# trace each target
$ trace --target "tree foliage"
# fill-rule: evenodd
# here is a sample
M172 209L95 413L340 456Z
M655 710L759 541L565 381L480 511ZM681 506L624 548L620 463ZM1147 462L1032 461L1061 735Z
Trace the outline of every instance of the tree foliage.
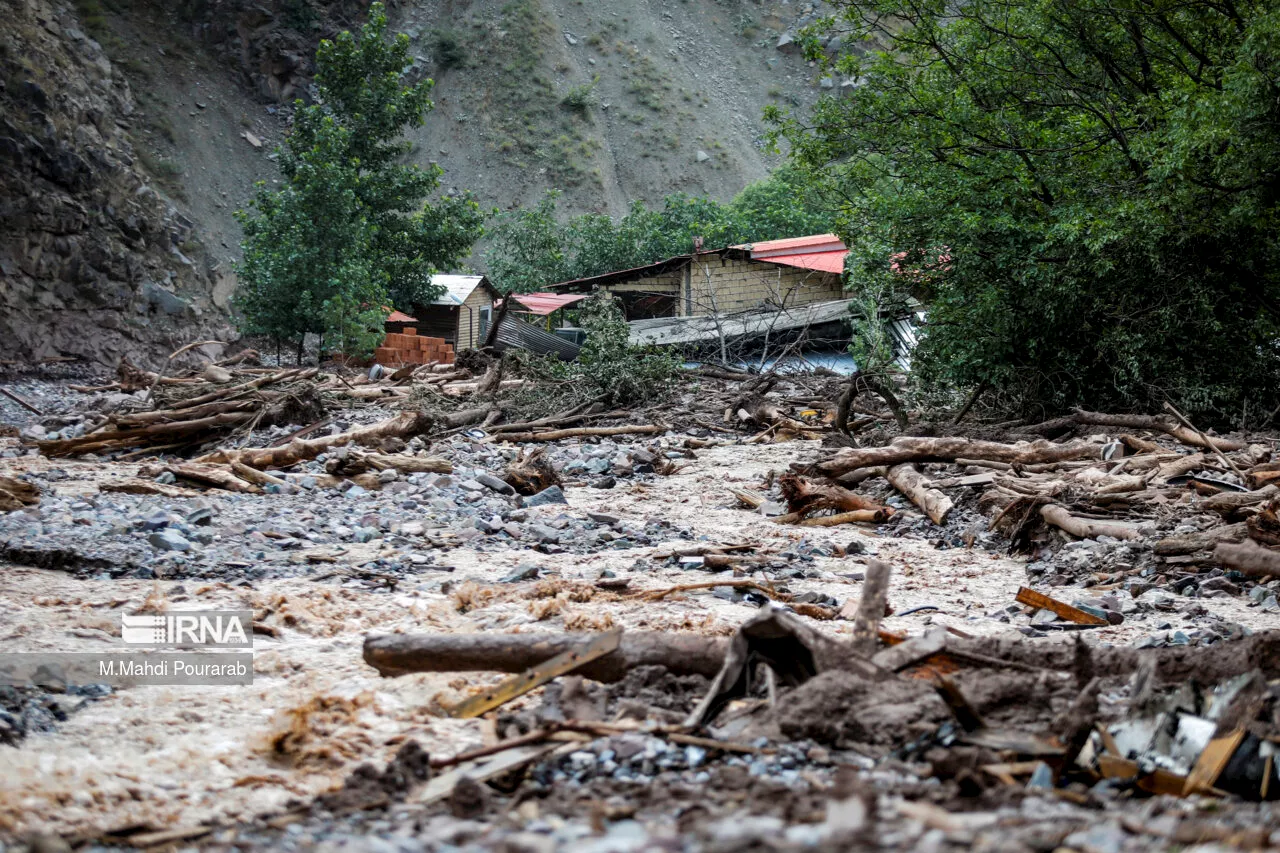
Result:
M432 204L423 202L438 186L442 170L401 163L409 147L401 138L406 129L421 126L432 105L430 80L406 86L402 74L411 63L406 35L387 40L384 9L375 4L358 36L344 31L334 41L322 40L317 55L317 103L308 106L299 101L286 143L276 151L282 179L279 189L260 184L249 210L237 213L245 232L236 301L245 331L293 341L308 333L330 333L347 353L368 352L380 337L385 305L410 305L439 295L430 280L432 272L456 265L481 233L482 214L470 196L440 198Z
M835 223L821 186L800 169L785 167L766 180L749 186L726 205L703 197L680 194L668 195L659 209L651 209L637 200L626 215L617 219L603 214L586 214L562 220L557 211L558 192L550 191L536 207L500 215L492 228L493 243L486 254L491 279L502 292L527 292L541 289L552 283L640 266L692 251L695 237L702 237L707 248L829 232Z
M815 181L826 174L846 200L841 227L853 252L849 268L854 286L890 280L929 303L930 325L914 364L929 382L1005 389L1030 411L1072 405L1151 407L1168 398L1221 421L1273 411L1280 386L1280 275L1276 226L1280 181L1280 8L1269 2L1121 0L841 0L837 13L810 32L810 54L819 58L818 37L838 31L847 47L831 69L858 84L825 99L803 120L773 111L769 116Z

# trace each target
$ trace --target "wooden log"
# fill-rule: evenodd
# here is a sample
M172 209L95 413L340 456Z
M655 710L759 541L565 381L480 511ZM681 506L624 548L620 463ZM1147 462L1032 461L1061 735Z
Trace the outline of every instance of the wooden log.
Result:
M1280 494L1280 486L1272 484L1251 492L1222 492L1205 499L1200 504L1201 508L1225 515L1230 515L1241 509L1262 503Z
M201 483L218 488L234 492L255 494L262 493L260 488L237 477L231 470L214 466L191 463L185 463L166 466L166 470L176 477Z
M42 411L17 395L0 386L0 393L29 411L39 416L43 415Z
M7 512L16 510L26 506L39 504L40 500L40 490L36 485L10 476L0 475L0 512Z
M879 625L885 614L891 570L890 564L871 558L867 564L861 597L853 617L853 629L849 647L855 654L865 657L869 657L877 650Z
M794 514L790 514L769 519L774 523L785 524L795 524L799 526L814 527L831 527L851 523L881 523L893 516L893 510L887 506L874 510L857 510L826 516L820 516L808 518L801 518Z
M1249 574L1276 577L1280 577L1280 554L1249 540L1237 544L1225 543L1218 544L1213 556L1226 567Z
M1153 547L1154 553L1161 556L1179 556L1209 549L1222 542L1238 543L1248 537L1247 524L1241 523L1188 534L1174 535L1157 541Z
M890 467L887 473L887 478L891 485L906 496L930 518L936 525L942 525L954 505L948 496L932 486L931 482L911 464L903 464Z
M264 400L272 400L276 397L264 395L262 399L227 401L217 401L188 409L169 409L110 416L110 421L119 429L131 429L159 423L178 423L227 413L246 412L255 412L261 408Z
M1162 482L1177 476L1180 476L1198 468L1205 467L1208 458L1202 453L1193 453L1160 465L1153 480Z
M236 459L231 459L230 464L231 470L242 479L249 483L260 486L273 485L282 486L287 485L287 481L248 466Z
M393 454L371 453L365 455L373 467L382 470L393 469L403 474L424 473L433 473L448 474L453 472L453 466L449 460L437 457L423 457L404 454Z
M1229 439L1204 437L1195 430L1185 426L1172 417L1089 412L1077 409L1072 417L1076 423L1090 425L1152 430L1162 432L1189 446L1202 447L1212 450L1231 451L1241 450L1247 445L1243 442Z
M153 424L136 429L112 431L101 430L77 438L36 442L41 452L50 457L58 457L166 443L177 437L196 437L202 434L238 426L247 422L256 415L252 412L234 412L186 421Z
M1041 516L1049 523L1078 538L1096 538L1100 536L1109 536L1113 538L1128 540L1137 539L1139 535L1135 527L1125 524L1101 521L1074 516L1063 507L1055 504L1048 504L1040 508Z
M419 411L405 411L389 419L334 435L311 439L298 439L279 447L217 451L196 461L228 461L233 458L255 469L282 468L312 459L332 448L350 444L377 445L386 438L394 437L404 439L429 432L433 427L443 424L453 428L482 420L490 409L486 408L465 410L441 416Z
M498 440L509 442L535 442L554 441L566 438L636 434L653 434L665 432L669 429L664 425L655 424L653 425L636 425L612 427L584 427L534 432L503 433L493 437Z
M476 633L472 634L398 634L367 637L364 644L364 660L384 676L393 677L415 672L450 672L491 671L519 673L562 653L580 648L591 637L581 634L550 635L533 633L511 634ZM609 683L619 681L634 667L660 665L677 675L716 676L723 662L729 640L698 635L661 632L627 632L622 635L616 650L583 666L574 673L596 681Z
M1045 463L1101 457L1101 448L1097 445L1080 442L1059 445L1043 441L1012 445L954 437L929 438L917 437L901 437L886 446L869 448L846 449L812 466L813 471L833 479L858 469L879 466L889 466L912 462L937 461L953 461L957 458L984 459L1017 465L1035 463Z

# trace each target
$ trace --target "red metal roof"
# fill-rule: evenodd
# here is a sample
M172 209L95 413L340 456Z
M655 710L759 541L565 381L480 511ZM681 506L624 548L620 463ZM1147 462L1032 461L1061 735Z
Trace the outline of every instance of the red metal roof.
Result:
M588 294L564 294L544 292L513 294L512 297L534 315L543 316L549 315L555 311L588 297Z
M752 260L799 268L842 274L847 249L839 237L833 234L823 234L761 242L734 247L749 251Z
M757 258L753 256L753 260L759 260L769 263L799 268L826 272L838 275L844 273L844 262L847 254L846 250L803 254L779 255L765 258Z
M407 315L399 311L392 311L390 315L387 317L386 322L398 323L417 322L416 318Z

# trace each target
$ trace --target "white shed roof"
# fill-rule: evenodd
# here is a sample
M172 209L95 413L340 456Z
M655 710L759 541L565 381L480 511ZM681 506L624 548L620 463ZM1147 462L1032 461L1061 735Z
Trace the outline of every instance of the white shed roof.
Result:
M445 287L445 293L431 303L435 305L456 306L462 305L474 290L485 278L480 275L453 275L437 274L432 277L432 284Z

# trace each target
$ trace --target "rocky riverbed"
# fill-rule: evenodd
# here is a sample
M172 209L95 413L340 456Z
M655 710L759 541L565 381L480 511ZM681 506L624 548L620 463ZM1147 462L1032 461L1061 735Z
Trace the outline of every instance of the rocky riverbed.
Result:
M1006 784L976 768L998 760L994 752L956 745L951 713L926 680L900 679L876 688L831 672L792 689L779 683L738 701L707 731L681 739L667 733L706 695L709 681L650 666L611 686L561 678L481 719L453 719L441 710L504 680L499 673L422 673L384 680L361 659L366 634L592 632L616 628L724 638L759 611L762 593L728 584L749 576L823 618L801 617L832 638L849 638L851 622L829 618L860 597L870 557L893 567L885 630L915 637L936 627L989 643L991 650L1082 643L1098 655L1135 647L1211 648L1280 627L1275 582L1240 584L1214 569L1190 585L1087 589L1081 567L1139 563L1146 552L1131 543L1089 539L1014 558L964 495L949 525L939 529L896 496L898 514L886 524L827 527L780 526L736 499L732 489L770 490L778 474L818 455L817 441L743 444L730 437L677 429L658 435L565 439L546 446L563 483L530 498L514 494L501 473L519 451L477 429L405 444L404 452L448 459L452 474L379 474L377 487L324 488L325 457L297 466L259 495L210 490L175 496L111 492L113 482L174 483L141 460L50 459L23 448L18 437L0 438L0 472L39 486L40 503L0 515L0 652L105 651L119 644L121 613L173 609L249 609L254 613L254 684L243 687L79 687L67 692L11 689L0 695L0 827L6 851L51 844L181 844L222 849L598 851L881 848L1124 851L1206 842L1280 844L1273 806L1198 795L1146 797L1123 785ZM988 724L1044 730L1076 700L1078 681L1063 671L963 668L952 677ZM426 763L524 735L570 719L614 728L560 733L511 770L434 789L449 772ZM1069 631L1013 602L1019 587L1050 577L1054 597L1121 617L1087 631ZM749 542L761 560L744 571L713 573L690 547ZM1120 721L1128 712L1132 682L1123 673L1107 678L1098 697L1100 721ZM650 600L642 592L717 579L726 583ZM374 407L339 417L331 430L383 416ZM262 446L291 432L280 426L244 440Z

